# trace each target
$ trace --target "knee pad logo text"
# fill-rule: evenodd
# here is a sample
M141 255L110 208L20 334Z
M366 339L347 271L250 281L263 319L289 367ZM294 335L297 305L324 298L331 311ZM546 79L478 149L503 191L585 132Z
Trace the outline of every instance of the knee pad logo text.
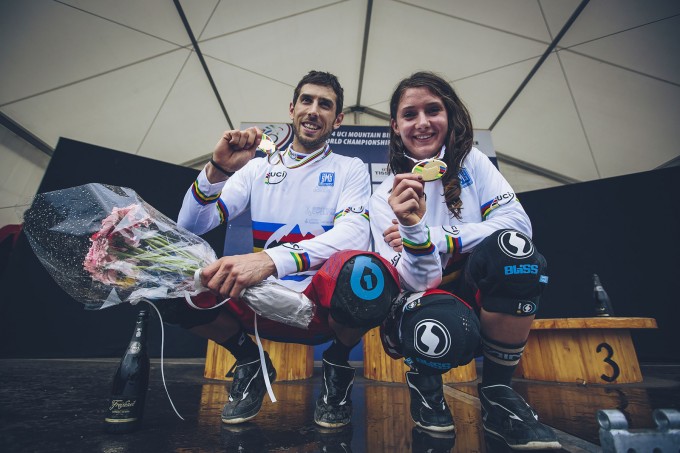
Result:
M538 274L538 265L523 264L521 265L510 265L504 267L504 275L527 274Z

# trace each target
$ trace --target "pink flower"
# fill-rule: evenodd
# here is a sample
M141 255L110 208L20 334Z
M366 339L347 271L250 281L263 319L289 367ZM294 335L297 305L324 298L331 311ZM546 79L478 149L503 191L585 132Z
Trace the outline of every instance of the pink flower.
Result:
M92 279L110 286L128 288L138 283L155 283L161 282L172 286L191 287L195 270L202 266L205 257L196 255L194 249L174 232L167 236L167 227L155 223L146 210L140 205L135 204L122 208L113 208L112 213L102 220L101 229L90 237L91 245L82 267L91 275Z
M99 237L95 239L91 239L92 243L84 262L85 269L92 274L97 274L99 270L104 264L108 255L108 240L104 237Z

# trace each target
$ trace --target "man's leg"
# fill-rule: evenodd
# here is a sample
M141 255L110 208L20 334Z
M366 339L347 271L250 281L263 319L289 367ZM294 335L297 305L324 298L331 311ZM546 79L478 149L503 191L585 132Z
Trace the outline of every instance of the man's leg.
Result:
M324 351L322 363L323 373L323 381L321 393L315 407L314 419L318 425L328 428L340 428L350 423L352 410L351 392L354 380L355 370L349 363L349 356L351 351L359 342L368 329L364 328L351 328L337 324L329 314L328 323L336 335L330 346Z
M266 392L266 388L259 358L259 352L257 346L247 334L236 317L223 307L207 310L198 310L188 306L184 300L176 299L164 303L162 312L165 322L178 325L203 338L211 340L227 349L236 359L233 379L228 400L223 409L221 416L223 422L227 424L236 424L245 422L255 417L259 412ZM202 293L193 300L199 306L210 306L212 294ZM265 359L270 383L276 379L276 372L266 352Z
M351 392L356 370L349 365L349 354L368 330L381 324L386 317L393 302L399 294L398 274L383 258L369 252L343 251L332 255L314 277L306 294L315 302L328 310L328 324L334 334L334 340L323 355L323 382L320 395L316 402L314 420L318 425L328 428L339 428L350 424L352 409Z

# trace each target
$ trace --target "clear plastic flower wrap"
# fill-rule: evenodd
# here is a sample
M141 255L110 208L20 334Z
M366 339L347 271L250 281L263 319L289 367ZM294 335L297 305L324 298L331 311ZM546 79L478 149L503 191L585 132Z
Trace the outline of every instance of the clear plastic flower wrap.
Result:
M158 300L183 297L208 290L200 285L199 270L218 259L213 250L205 240L183 228L148 204L133 189L95 183L38 194L24 216L24 231L35 254L60 287L76 300L90 309L101 309L124 302L136 303L141 299ZM297 327L306 328L313 314L313 305L307 297L268 279L243 291L241 297L260 316Z
M241 299L245 301L255 313L263 317L289 325L300 328L306 329L308 326L314 314L314 304L303 293L299 293L281 285L275 281L269 280L265 280L260 283L244 289L241 293Z
M36 255L61 288L78 301L93 309L103 308L123 302L135 303L142 299L157 300L184 296L185 292L196 293L194 273L217 259L215 253L206 241L181 227L147 203L132 190L127 188L94 183L37 195L24 216L24 231Z

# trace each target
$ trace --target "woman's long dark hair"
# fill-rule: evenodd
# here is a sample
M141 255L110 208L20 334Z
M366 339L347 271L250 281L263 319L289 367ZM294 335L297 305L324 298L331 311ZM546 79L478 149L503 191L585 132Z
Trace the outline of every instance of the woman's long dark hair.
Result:
M390 102L390 118L396 121L399 103L405 91L410 88L426 88L443 101L448 117L448 123L447 138L445 139L446 151L443 159L447 165L448 170L442 179L445 201L448 208L455 217L460 219L460 211L462 206L459 174L463 161L470 151L473 143L473 129L469 112L450 84L439 76L431 72L417 72L400 82L393 93ZM390 126L390 143L389 170L394 174L410 172L413 166L413 162L404 156L407 151L401 138Z

